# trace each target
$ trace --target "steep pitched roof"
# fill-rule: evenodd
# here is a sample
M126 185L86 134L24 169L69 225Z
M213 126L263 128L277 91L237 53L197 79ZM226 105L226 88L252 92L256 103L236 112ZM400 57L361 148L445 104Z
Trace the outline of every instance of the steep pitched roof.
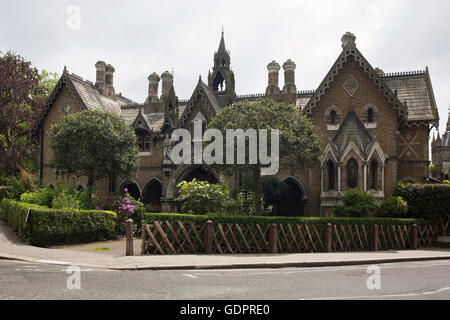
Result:
M195 89L180 118L180 125L182 128L185 124L197 100L199 95L204 98L207 102L208 107L209 111L213 114L217 114L221 111L221 106L216 96L200 78L197 85Z
M100 110L118 115L121 115L121 107L132 105L132 101L120 95L117 95L115 100L111 98L101 95L93 83L74 74L70 74L65 70L54 89L48 98L35 129L36 130L41 126L47 114L63 88L66 87L71 95L77 102L81 109L96 110Z
M343 49L343 50L334 64L324 79L307 104L304 109L304 113L311 113L313 108L315 108L317 104L335 78L348 60L349 57L354 57L355 60L367 75L385 96L388 101L397 112L399 117L402 119L407 120L407 107L402 103L378 74L352 42L349 42Z
M333 143L336 145L338 153L341 153L345 151L348 145L352 142L356 145L363 154L367 154L366 153L373 143L373 139L372 138L361 121L353 111L350 111L341 125L336 135L333 140Z
M396 73L386 74L382 76L385 83L390 87L392 91L396 92L397 96L400 101L406 102L408 109L408 121L425 121L427 120L435 122L439 117L429 74L428 69L425 71L420 71Z

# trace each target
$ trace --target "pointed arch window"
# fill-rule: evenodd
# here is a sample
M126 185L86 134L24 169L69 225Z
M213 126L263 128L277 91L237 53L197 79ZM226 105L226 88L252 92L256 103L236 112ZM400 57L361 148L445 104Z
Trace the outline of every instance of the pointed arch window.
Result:
M328 183L328 191L336 190L336 185L335 181L336 173L335 166L332 160L328 160L327 165Z
M367 112L367 119L368 123L374 123L374 112L373 108L369 108Z
M378 188L378 163L375 159L371 161L370 168L370 179L371 177L370 189L375 190L379 189Z
M337 114L336 110L332 110L330 113L330 124L332 125L336 125L337 123Z
M356 188L358 185L358 171L359 167L357 162L354 158L350 159L347 165L347 175L348 187L351 188Z
M144 130L140 129L138 129L137 131L136 129L137 141L138 147L141 153L142 152L146 152L150 151L150 145L151 147L150 138L150 133Z

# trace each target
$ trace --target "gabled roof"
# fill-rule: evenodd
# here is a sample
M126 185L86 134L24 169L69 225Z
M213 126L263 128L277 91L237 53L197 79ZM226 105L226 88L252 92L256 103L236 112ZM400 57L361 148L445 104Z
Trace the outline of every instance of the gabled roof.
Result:
M311 113L313 108L315 108L317 104L335 78L348 60L348 58L352 56L359 65L372 81L384 95L393 108L397 111L399 118L407 120L407 108L397 97L394 93L364 57L352 42L349 42L343 49L343 50L334 64L324 79L307 104L304 109L304 113Z
M406 102L408 110L408 121L438 120L439 118L438 111L428 70L428 68L424 71L419 71L396 73L386 74L382 76L384 81L397 96L400 101Z
M221 109L221 106L216 96L200 78L199 79L198 83L195 89L180 118L180 127L184 126L197 100L199 95L203 97L207 102L208 106L208 110L214 115L219 113Z
M48 98L37 124L36 129L40 127L49 111L62 89L66 87L71 95L77 102L81 109L96 110L100 110L118 115L121 115L121 107L132 105L132 101L124 97L117 95L115 100L111 98L101 95L93 83L82 78L74 74L70 74L65 70L54 89Z
M365 156L367 152L373 143L373 139L372 138L361 121L357 116L354 111L349 111L332 142L337 146L338 155L344 152L349 144L353 142L358 148Z
M133 125L139 118L143 120L150 131L155 132L160 132L163 125L164 119L164 113L143 113L143 105L137 105L135 106L131 106L123 107L121 111L121 116L129 126L133 126Z

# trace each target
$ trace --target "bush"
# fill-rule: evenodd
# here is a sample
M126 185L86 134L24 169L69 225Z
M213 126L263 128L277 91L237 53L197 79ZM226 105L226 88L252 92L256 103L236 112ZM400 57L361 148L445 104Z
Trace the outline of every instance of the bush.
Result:
M377 206L374 197L367 193L359 189L353 189L344 193L344 195L340 198L344 205L340 206L337 206L334 211L335 215L339 217L367 217L374 213L375 213Z
M225 211L231 200L229 196L229 192L227 186L224 184L211 184L206 181L198 181L195 179L190 182L183 181L176 186L179 188L180 197L176 200L183 202L182 207L182 212L191 214L226 213Z
M66 210L52 209L36 205L5 199L0 203L0 218L10 224L16 232L20 226L22 231L22 237L27 243L37 246L44 246L85 243L113 239L115 238L115 230L117 218L114 213L105 211L98 211Z
M422 184L400 183L395 187L394 195L402 197L408 204L408 216L412 218L424 218L426 219L439 217L447 215L450 213L450 185L442 184Z
M35 177L31 173L21 170L19 175L15 176L7 177L6 182L7 186L9 187L6 192L5 197L10 199L19 200L21 195L26 192L31 192L36 189Z
M43 187L45 188L41 188L37 191L33 192L27 192L23 193L20 197L20 201L22 202L39 205L42 206L51 207L52 205L53 200L57 194L56 190L52 188L48 187Z
M406 201L402 198L397 196L392 196L387 198L386 198L383 202L379 207L377 211L377 215L380 217L406 218L408 215L408 205Z

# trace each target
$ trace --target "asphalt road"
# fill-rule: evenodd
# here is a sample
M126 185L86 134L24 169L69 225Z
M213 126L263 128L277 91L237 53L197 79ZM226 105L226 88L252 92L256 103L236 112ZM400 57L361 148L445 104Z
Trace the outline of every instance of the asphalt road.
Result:
M204 270L168 271L117 271L86 269L81 269L79 281L81 288L69 290L67 286L68 278L72 277L68 283L76 287L77 282L73 277L76 273L67 274L67 267L0 260L0 299L60 299L64 300L79 299L100 299L195 300L317 300L385 299L450 300L450 260L387 264L379 265L380 276L378 281L372 277L368 282L373 285L381 285L380 289L368 289L367 282L374 273L367 273L368 266L352 266L338 267L285 269Z

